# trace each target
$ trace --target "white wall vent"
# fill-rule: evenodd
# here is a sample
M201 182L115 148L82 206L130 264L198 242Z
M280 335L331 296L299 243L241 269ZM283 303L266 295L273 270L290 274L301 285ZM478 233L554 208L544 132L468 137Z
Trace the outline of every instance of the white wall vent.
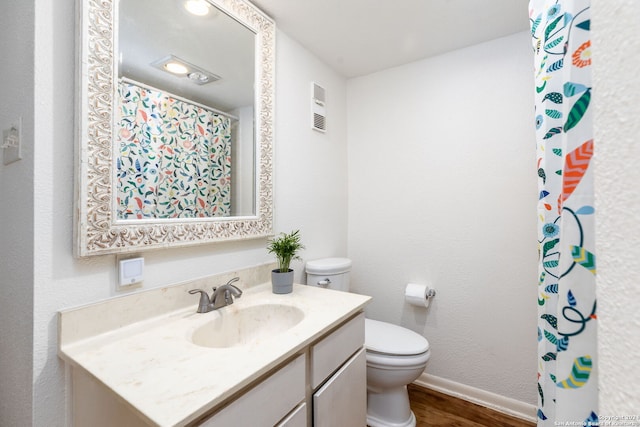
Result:
M326 96L325 89L314 82L312 82L311 87L311 125L312 129L323 132L326 132L326 119L325 98Z

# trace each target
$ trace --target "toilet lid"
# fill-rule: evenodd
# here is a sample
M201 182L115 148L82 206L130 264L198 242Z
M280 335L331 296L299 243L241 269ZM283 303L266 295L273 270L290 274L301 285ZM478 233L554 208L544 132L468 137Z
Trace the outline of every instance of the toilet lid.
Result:
M305 266L306 273L326 275L331 274L337 274L347 272L351 269L352 261L347 258L322 258L324 259L311 260L306 262L306 268Z
M400 326L370 319L365 319L365 345L366 349L379 353L391 355L400 355L404 356L411 355L416 355L424 353L430 348L427 339L415 332Z

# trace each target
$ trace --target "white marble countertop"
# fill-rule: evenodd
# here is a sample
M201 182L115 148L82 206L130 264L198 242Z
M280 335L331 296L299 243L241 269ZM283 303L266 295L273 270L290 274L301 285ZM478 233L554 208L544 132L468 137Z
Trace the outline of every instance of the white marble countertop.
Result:
M73 310L61 312L59 356L67 362L88 372L122 399L148 423L163 426L184 425L211 410L260 376L265 374L345 320L363 309L371 297L295 284L293 293L282 295L272 294L270 282L245 289L243 296L232 305L206 314L196 314L197 300L194 295L194 305L106 331L99 331L94 334L65 333L65 329L76 329L79 322L100 322L100 306L84 307L81 316ZM195 329L227 311L261 304L285 304L297 307L305 313L303 320L288 330L263 340L257 340L242 346L226 348L208 348L193 344L189 339Z

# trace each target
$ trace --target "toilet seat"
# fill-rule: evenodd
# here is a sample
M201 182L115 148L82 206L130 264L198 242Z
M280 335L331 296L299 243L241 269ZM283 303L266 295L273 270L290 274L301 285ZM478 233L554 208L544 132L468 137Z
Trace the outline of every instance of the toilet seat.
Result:
M418 368L423 369L430 357L430 351L418 355L404 356L396 356L377 353L367 350L365 354L366 358L367 366L387 370L410 369Z
M385 322L378 321L371 319L365 319L365 347L368 353L376 354L380 356L387 355L385 356L412 359L408 356L421 356L429 351L429 343L424 337L406 328Z

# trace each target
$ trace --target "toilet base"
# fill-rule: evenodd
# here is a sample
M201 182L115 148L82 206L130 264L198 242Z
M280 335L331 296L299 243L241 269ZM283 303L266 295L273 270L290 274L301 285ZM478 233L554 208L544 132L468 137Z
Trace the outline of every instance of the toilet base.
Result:
M366 419L368 427L416 427L416 420L415 415L411 411L411 417L406 423L400 424L390 424L386 421L380 420L372 416L367 415L367 419Z
M367 425L371 427L416 427L416 419L414 414L410 409L408 394L406 386L402 386L381 391L369 388L367 392Z

